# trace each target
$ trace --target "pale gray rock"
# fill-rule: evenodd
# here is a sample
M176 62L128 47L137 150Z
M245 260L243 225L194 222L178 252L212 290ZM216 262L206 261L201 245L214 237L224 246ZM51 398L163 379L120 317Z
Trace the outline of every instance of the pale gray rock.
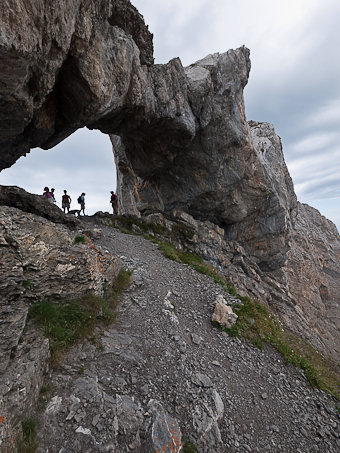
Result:
M207 376L201 373L195 373L195 374L191 376L191 382L197 386L200 387L208 388L213 387L213 384L209 376Z
M205 453L211 452L218 453L223 446L219 424L219 422L223 416L224 412L224 405L220 395L215 389L208 389L202 397L202 399L195 404L193 410L193 425L195 429L197 438L196 440L196 444L200 450Z
M216 322L220 325L230 329L236 322L239 317L235 314L230 306L228 306L223 296L219 296L215 303L214 311L212 317L212 321Z

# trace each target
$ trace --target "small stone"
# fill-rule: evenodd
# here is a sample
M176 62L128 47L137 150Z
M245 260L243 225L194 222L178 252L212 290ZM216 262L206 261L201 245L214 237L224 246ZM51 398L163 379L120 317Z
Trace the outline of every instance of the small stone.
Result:
M96 429L100 432L104 429L103 425L99 423L96 425Z
M79 423L84 417L86 415L83 413L78 413L80 414L76 414L74 417L75 421Z
M267 393L262 393L261 396L263 400L264 398L264 400L268 398L268 397Z
M200 373L197 373L192 376L191 377L191 382L197 386L202 387L208 388L213 387L213 384L210 378L207 376Z
M141 390L142 394L144 395L148 394L149 390L148 385L146 384L142 386L140 390Z
M182 343L179 345L179 349L180 353L184 354L186 351L186 343L182 342L184 343Z
M97 425L100 418L100 414L96 414L98 415L95 415L92 421L92 425L95 426Z
M191 335L191 339L194 344L198 345L200 344L202 340L197 334L193 333Z
M85 428L84 428L81 426L80 426L74 431L77 433L81 433L85 435L91 435L91 431L89 429Z

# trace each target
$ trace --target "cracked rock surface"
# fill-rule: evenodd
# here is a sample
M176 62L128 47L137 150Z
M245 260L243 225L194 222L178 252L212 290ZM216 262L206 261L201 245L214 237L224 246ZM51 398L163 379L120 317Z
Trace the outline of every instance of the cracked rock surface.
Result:
M94 243L119 256L125 268L133 271L132 284L121 299L117 320L104 332L97 332L100 347L89 344L79 344L70 351L61 368L51 378L53 389L45 411L41 416L39 436L39 453L114 452L179 452L186 441L192 442L200 453L242 452L300 452L338 452L340 445L340 418L333 398L319 390L309 387L305 377L293 367L285 365L281 356L269 347L262 351L238 338L232 338L213 327L210 322L215 300L223 291L210 277L198 273L186 265L176 263L165 258L154 244L139 236L126 235L109 227L102 227L102 236ZM232 296L229 303L234 303Z

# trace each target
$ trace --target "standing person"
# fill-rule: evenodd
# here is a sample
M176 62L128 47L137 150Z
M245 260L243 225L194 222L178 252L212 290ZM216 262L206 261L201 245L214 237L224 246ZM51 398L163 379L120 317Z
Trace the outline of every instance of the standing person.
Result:
M84 216L85 214L85 195L87 195L83 192L78 198L78 202L81 206L80 213L82 210Z
M43 195L49 202L53 203L53 198L51 192L50 192L48 187L46 187L45 186Z
M56 203L56 201L54 193L55 189L53 188L51 188L52 202L55 203Z
M65 212L66 208L68 213L69 213L71 200L71 197L68 195L66 190L64 190L64 195L62 197L62 207L65 214Z
M118 215L118 198L114 191L109 192L111 193L110 203L112 204L113 212L114 215Z

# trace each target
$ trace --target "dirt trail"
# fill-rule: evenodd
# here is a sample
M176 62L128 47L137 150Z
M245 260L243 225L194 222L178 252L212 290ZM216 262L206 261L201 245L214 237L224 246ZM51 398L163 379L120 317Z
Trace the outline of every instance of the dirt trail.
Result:
M117 230L101 227L104 235L95 243L118 255L126 269L133 270L133 282L129 290L122 296L117 320L101 337L102 348L88 344L78 345L71 351L61 369L52 376L53 389L50 401L42 417L42 424L39 434L40 452L58 453L111 452L141 452L174 451L166 438L163 444L158 446L151 434L155 429L157 417L170 417L177 437L180 428L183 442L189 441L197 447L197 451L207 453L237 452L286 453L337 452L340 448L340 418L333 398L318 390L309 387L303 375L293 368L284 364L280 355L269 347L262 351L251 345L222 333L210 324L216 296L224 292L210 277L198 273L186 265L176 263L165 258L154 244L139 236L126 235Z

